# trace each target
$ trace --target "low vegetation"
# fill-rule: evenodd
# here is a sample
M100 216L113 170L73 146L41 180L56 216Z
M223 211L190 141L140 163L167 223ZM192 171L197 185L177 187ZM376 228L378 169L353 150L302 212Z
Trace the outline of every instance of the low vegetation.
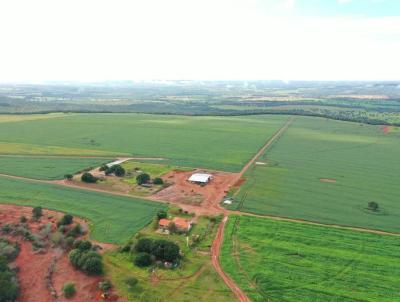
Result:
M393 164L397 159L400 152L399 132L385 133L381 127L316 118L298 117L278 141L273 144L257 161L264 164L255 164L245 176L247 180L241 188L231 208L256 213L303 219L325 223L347 225L396 232L400 232L400 210L398 203L400 196L400 182L397 166Z
M73 297L76 293L75 284L71 282L67 282L69 283L64 284L62 288L62 290L64 297L68 299Z
M78 240L74 242L74 249L71 250L69 254L69 259L72 265L76 268L84 272L89 275L101 275L103 272L103 266L102 257L97 251L96 247L92 246L91 242L86 240L82 241Z
M156 215L159 210L165 209L166 205L155 202L145 201L138 199L105 194L63 187L56 185L32 183L27 181L13 180L4 177L0 177L0 187L1 191L0 200L1 203L33 206L39 206L60 211L88 219L90 223L91 230L90 235L93 239L103 242L120 243L126 242L131 236L150 222Z
M399 237L378 235L326 227L270 220L271 219L245 216L231 216L227 223L221 257L222 267L249 296L254 301L383 301L400 301L400 293L398 289L398 281L400 277L400 264L397 260L400 256L399 243Z
M11 269L8 265L9 260L5 257L0 255L0 302L13 302L17 301L18 296L19 292L19 287L17 279L16 272Z

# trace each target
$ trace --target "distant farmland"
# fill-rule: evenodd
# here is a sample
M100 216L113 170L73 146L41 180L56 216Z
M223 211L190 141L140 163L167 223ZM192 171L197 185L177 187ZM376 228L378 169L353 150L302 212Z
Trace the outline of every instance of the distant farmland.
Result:
M380 126L374 126L316 118L297 117L282 137L269 148L258 160L259 164L250 169L246 175L247 180L236 197L236 203L233 207L250 212L296 218L332 224L339 224L378 229L389 231L400 232L400 180L397 162L400 152L400 131L396 128L387 129ZM381 208L377 211L367 210L368 202L377 202Z
M50 209L69 213L86 218L91 222L91 237L97 241L123 244L154 218L158 210L165 208L164 204L137 199L69 188L55 185L35 183L26 181L22 181L0 177L0 203L33 206L39 206Z
M112 160L93 158L73 158L51 157L36 157L28 156L24 157L6 156L0 156L0 173L18 176L22 176L30 178L47 180L62 179L65 174L73 174L84 169L92 167L97 167L106 162Z
M346 302L367 301L400 301L399 283L400 277L400 264L398 260L400 256L400 237L378 235L296 223L275 221L265 218L258 218L246 216L231 216L227 224L221 258L221 262L224 269L248 295L254 302L273 301L342 301Z
M233 171L238 171L265 142L268 138L282 126L287 118L286 116L212 117L199 117L177 116L134 114L74 114L53 118L30 120L16 119L12 121L0 123L0 153L6 154L55 155L91 155L114 156L119 155L145 157L162 157L170 160L169 164L193 167L201 167L220 170Z

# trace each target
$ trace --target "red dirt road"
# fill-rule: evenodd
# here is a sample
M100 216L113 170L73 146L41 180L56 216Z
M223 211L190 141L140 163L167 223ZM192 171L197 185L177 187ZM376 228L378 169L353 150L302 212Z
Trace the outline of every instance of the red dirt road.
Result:
M223 242L224 233L225 225L228 219L228 216L225 216L221 222L215 239L213 242L211 249L211 253L212 263L215 269L229 288L230 288L239 301L244 302L252 302L247 296L236 284L223 270L220 264L219 259L220 250Z

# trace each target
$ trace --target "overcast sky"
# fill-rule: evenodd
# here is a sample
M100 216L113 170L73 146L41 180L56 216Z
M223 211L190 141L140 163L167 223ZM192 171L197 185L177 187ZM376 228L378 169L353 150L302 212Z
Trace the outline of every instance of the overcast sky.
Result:
M217 79L348 80L400 80L400 0L179 0L0 0L0 81L80 80L85 81L140 79L190 79L213 80Z

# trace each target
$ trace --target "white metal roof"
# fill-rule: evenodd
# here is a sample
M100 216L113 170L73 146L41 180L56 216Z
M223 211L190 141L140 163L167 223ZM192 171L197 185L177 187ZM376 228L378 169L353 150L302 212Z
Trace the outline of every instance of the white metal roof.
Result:
M118 160L111 162L107 164L105 165L110 168L111 167L115 165L120 164L128 160L129 159L122 159Z
M194 182L207 183L212 177L212 175L211 174L201 173L193 173L188 180Z

